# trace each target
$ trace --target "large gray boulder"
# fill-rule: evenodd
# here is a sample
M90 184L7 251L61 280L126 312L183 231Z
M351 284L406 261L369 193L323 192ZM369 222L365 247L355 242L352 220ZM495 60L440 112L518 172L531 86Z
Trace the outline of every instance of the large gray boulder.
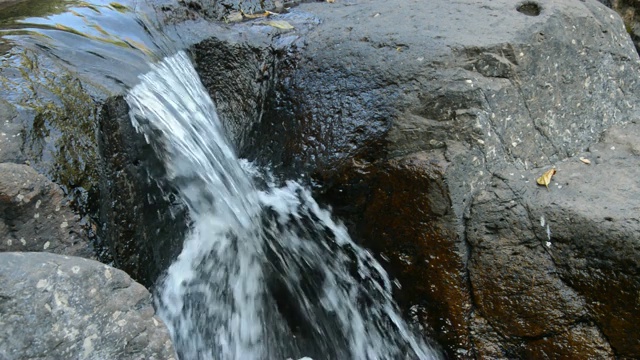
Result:
M270 166L285 176L311 175L318 194L347 223L356 238L379 254L392 274L403 284L396 297L403 308L455 358L551 358L564 355L579 358L637 357L639 329L630 321L637 313L637 301L612 294L637 294L638 275L632 264L638 259L637 232L632 211L640 201L632 190L616 209L604 204L623 195L618 189L631 188L636 160L601 166L593 157L591 168L577 159L599 146L620 148L601 135L630 123L640 118L640 63L620 16L595 0L538 0L525 3L501 0L483 4L473 1L390 2L373 0L304 3L277 18L293 24L294 30L270 29L261 19L228 26L219 36L192 48L197 67L220 110L242 154ZM558 167L557 179L571 175L570 185L546 189L535 184L535 179L552 166ZM607 177L607 186L598 185L593 171L600 166L606 172L622 175ZM586 211L584 195L598 197ZM249 100L235 100L243 88ZM225 107L225 98L239 105ZM605 282L610 273L619 280Z
M3 284L0 290L0 358L9 360L18 359L92 359L96 360L113 359L175 359L168 332L163 323L155 316L149 292L123 272L92 260L46 253L0 253L0 280Z

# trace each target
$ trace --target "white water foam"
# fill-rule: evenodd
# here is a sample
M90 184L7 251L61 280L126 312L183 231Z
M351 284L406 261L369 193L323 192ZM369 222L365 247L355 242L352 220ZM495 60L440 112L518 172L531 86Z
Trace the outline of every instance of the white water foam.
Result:
M182 252L161 282L156 301L160 315L170 329L178 354L182 360L201 359L245 360L301 358L307 356L316 359L432 359L440 356L413 333L400 316L391 297L391 282L382 267L369 252L354 243L343 226L332 219L331 213L316 203L307 189L292 180L281 187L258 188L237 157L225 136L214 106L186 54L181 52L155 65L127 95L132 122L154 147L167 166L169 181L173 182L189 208L192 224Z

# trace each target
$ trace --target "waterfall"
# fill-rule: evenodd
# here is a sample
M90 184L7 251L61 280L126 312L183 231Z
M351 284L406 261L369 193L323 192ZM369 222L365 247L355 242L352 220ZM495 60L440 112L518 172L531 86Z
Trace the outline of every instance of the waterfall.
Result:
M343 225L333 219L330 212L317 204L307 189L292 180L281 186L270 183L258 186L255 179L261 172L237 157L225 135L214 105L202 85L187 55L181 51L155 65L127 95L132 122L165 161L169 180L175 185L182 199L188 206L192 222L182 252L160 281L156 299L159 314L169 328L180 359L228 359L247 360L300 358L306 355L314 359L432 359L440 356L412 332L399 314L391 297L392 285L385 271L370 253L353 242Z

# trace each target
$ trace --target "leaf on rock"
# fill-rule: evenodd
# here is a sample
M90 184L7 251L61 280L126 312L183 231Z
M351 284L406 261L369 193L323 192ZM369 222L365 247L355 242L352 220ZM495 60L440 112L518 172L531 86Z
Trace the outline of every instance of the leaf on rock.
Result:
M267 25L274 27L279 29L286 30L294 29L294 27L286 21L280 20L272 20L270 21L265 21L264 24Z
M591 165L591 161L589 159L582 157L580 157L579 160L585 164L589 165L590 163Z
M547 189L549 189L548 185L550 184L552 178L556 173L556 169L552 168L544 173L541 177L539 177L536 181L539 185L543 185L547 187Z
M266 11L264 13L250 14L245 13L242 11L240 11L243 16L248 19L254 19L259 18L266 17L270 15L270 12Z

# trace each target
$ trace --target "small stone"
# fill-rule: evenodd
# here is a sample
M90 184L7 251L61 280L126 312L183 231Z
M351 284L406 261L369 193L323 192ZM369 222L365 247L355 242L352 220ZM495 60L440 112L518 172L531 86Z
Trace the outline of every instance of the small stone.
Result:
M243 20L243 17L241 13L237 11L232 11L234 12L230 12L226 19L227 22L239 22Z
M49 282L45 279L42 279L38 281L36 285L36 288L41 289L47 287L48 283Z
M43 249L46 250L49 248L50 244L50 242L48 241L43 245Z
M582 157L580 157L579 160L585 164L589 165L590 163L591 165L591 161L589 159Z
M274 3L275 11L279 13L280 12L284 11L284 5L283 1L279 0L275 0Z

